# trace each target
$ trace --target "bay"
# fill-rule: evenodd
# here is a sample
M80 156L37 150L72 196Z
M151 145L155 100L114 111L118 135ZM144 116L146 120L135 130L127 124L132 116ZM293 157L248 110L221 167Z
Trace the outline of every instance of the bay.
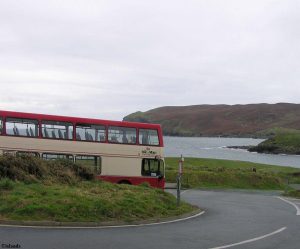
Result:
M176 137L164 136L165 152L165 157L179 157L181 154L185 157L208 158L219 159L236 160L253 162L258 163L275 165L284 166L290 166L300 168L300 156L294 155L284 155L262 154L241 149L230 149L225 147L230 146L241 146L256 145L265 140L262 139L244 138L235 138L201 137Z

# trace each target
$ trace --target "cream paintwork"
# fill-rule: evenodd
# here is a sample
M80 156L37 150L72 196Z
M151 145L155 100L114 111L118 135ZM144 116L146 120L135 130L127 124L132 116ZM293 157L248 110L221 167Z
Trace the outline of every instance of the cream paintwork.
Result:
M102 170L101 175L120 176L141 176L141 158L134 158L136 159L131 158L111 157L102 157Z
M5 136L0 136L0 150L5 151L26 151L42 153L66 154L75 155L95 155L101 156L102 162L102 171L101 175L112 175L135 176L141 176L141 162L142 158L154 158L156 155L163 158L163 148L154 146L127 145L123 144L114 144L91 142L58 140L52 139L44 139L23 137ZM147 148L156 153L150 156L141 154L143 150L147 150Z

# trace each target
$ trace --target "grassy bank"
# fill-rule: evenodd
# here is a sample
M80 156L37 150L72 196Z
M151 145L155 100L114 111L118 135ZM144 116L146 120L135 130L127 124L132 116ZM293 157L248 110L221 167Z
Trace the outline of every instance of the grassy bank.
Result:
M300 155L300 130L286 129L279 128L271 130L269 134L270 138L266 140L258 145L250 148L249 151L255 151L261 153L283 154L296 154Z
M300 183L300 169L289 167L285 167L238 161L210 159L190 158L185 158L184 167L184 173L182 177L182 183L184 187L224 188L258 189L265 190L282 190L286 188L286 183L288 178L290 183ZM179 158L166 158L166 175L167 181L174 182L176 181L178 162Z
M176 207L176 199L171 195L161 190L154 189L140 186L118 185L98 181L86 182L82 182L72 185L53 184L47 185L39 183L27 184L20 182L15 182L5 179L0 182L0 219L4 220L59 221L94 222L109 221L133 221L146 219L168 217L182 214L193 210L193 207L183 202L179 208Z
M26 156L25 157L2 156L0 160L0 220L37 221L91 222L112 221L134 221L138 220L163 218L182 214L196 209L188 204L182 202L178 208L176 205L176 200L174 196L161 190L150 188L146 185L141 186L119 185L112 184L96 180L93 180L94 174L90 168L79 165L66 161L44 161L40 159Z

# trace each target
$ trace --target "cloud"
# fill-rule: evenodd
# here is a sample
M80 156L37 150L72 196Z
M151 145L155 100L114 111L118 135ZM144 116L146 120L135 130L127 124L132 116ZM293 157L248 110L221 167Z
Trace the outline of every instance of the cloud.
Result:
M120 119L131 112L169 105L254 103L259 102L299 102L300 88L299 58L300 54L299 4L297 0L276 1L272 0L256 1L221 0L157 1L118 0L106 1L51 1L8 0L0 2L0 109L114 119Z

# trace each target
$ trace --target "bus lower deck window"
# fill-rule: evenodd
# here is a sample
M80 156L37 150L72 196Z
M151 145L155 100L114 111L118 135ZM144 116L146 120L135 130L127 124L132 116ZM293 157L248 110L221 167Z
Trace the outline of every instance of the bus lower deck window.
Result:
M72 161L73 161L73 157L72 155L60 154L44 153L43 152L42 157L43 159L47 160L51 160L66 159Z
M83 155L85 156L76 156L75 159L76 164L84 165L85 166L92 167L94 170L96 174L100 175L101 173L101 157L97 156L89 156Z
M24 156L28 156L39 157L39 153L35 152L20 151L16 152L16 155L21 157Z

